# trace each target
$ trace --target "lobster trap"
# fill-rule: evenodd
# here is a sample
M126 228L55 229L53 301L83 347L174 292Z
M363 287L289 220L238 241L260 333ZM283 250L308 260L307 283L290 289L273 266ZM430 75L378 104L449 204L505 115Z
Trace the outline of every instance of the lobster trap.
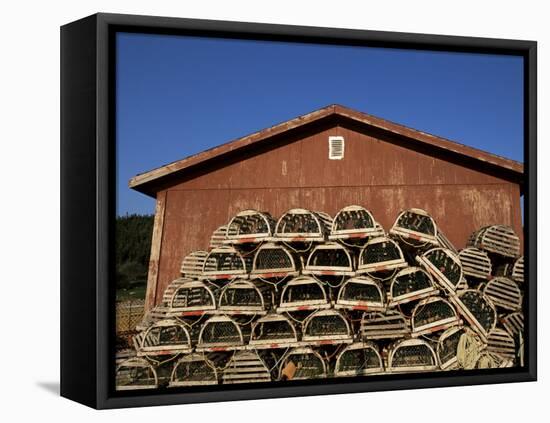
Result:
M218 384L218 374L216 369L203 354L194 353L183 356L174 366L168 386L173 387L212 385Z
M470 325L473 330L485 341L490 331L495 327L497 316L495 308L491 300L481 292L477 290L469 289L457 297L453 296L449 297L450 301L455 305L457 310L465 319Z
M306 380L327 377L327 366L324 360L318 352L308 347L303 347L290 350L283 358L279 367L279 380Z
M222 383L225 384L245 383L266 382L271 382L271 374L269 369L265 363L261 358L256 351L240 351L235 353L223 371L222 376Z
M370 342L358 342L347 346L337 357L333 376L338 377L363 376L384 373L384 368L383 361L376 345Z
M517 283L510 279L503 277L496 277L488 282L483 289L484 294L498 307L506 310L513 311L521 309L522 301L522 295Z
M191 279L182 277L174 280L168 285L163 293L163 295L161 303L154 307L147 313L145 315L141 323L136 326L136 330L145 330L155 322L172 317L171 301L174 294L180 286L193 281Z
M458 256L461 263L464 275L478 279L487 280L491 278L492 270L492 263L488 255L485 251L472 247L464 248L459 252Z
M347 249L340 244L333 242L329 242L323 244L317 245L310 254L305 267L302 273L307 275L328 276L352 276L355 274L354 269L354 262L353 257Z
M250 257L243 257L234 247L219 247L210 251L205 261L201 277L202 279L215 280L225 280L237 278L247 278L251 267L252 261Z
M504 225L490 225L482 228L471 235L468 241L468 246L476 247L485 251L505 257L516 258L520 256L520 240L511 227Z
M158 386L158 380L156 372L153 366L146 360L142 358L132 358L123 362L117 367L116 372L115 383L117 391L135 390L144 389L156 389Z
M436 353L431 345L427 341L419 339L406 339L398 342L391 347L388 354L388 372L415 372L434 371L438 369Z
M391 339L402 338L410 335L410 321L399 312L390 310L385 313L378 312L368 313L364 313L361 319L360 326L360 335L362 340L372 340Z
M300 261L296 259L292 253L283 245L272 243L266 243L259 247L254 256L252 268L250 275L250 279L281 279L290 276L297 276L300 269Z
M304 209L296 208L298 209L291 209L281 216L277 223L274 236L274 240L278 241L293 242L313 242L311 241L321 242L325 240L330 230L332 223L331 217L325 213L321 212L315 212Z
M309 276L300 276L289 281L284 287L280 297L280 303L277 309L278 313L295 311L299 311L321 309L325 309L330 307L330 303L325 290L320 282Z
M298 335L295 327L291 321L283 315L273 313L262 317L255 322L252 326L249 344L249 348L254 349L270 349L294 347L298 345Z
M384 288L380 282L365 276L361 277L355 277L348 280L342 285L339 291L336 303L334 308L339 309L370 311L385 311L386 307L385 300L385 292Z
M412 336L415 337L444 330L450 327L460 324L461 322L453 306L446 300L440 297L431 297L420 301L414 308L411 320L412 326Z
M180 269L180 274L184 277L196 279L201 276L205 261L209 253L205 251L194 251L183 259Z
M438 248L434 248L426 252L421 256L417 256L416 260L422 267L430 273L436 282L437 282L450 293L453 294L456 290L463 276L461 263L457 255L448 249Z
M222 288L219 296L218 309L219 312L227 315L234 314L263 315L270 309L273 302L272 293L270 289L266 286L253 283L249 281L241 279L235 279Z
M438 295L439 291L435 286L430 274L418 267L408 267L399 271L392 280L389 292L389 306L392 307L426 298L431 296Z
M335 241L339 241L350 246L359 246L365 243L371 237L383 236L384 232L376 222L370 211L360 206L353 205L342 208L336 215L333 221L330 234L329 239Z
M516 346L513 337L504 330L497 327L492 330L489 334L487 340L487 352L498 356L505 360L514 361L516 357Z
M524 281L524 256L522 256L510 263L505 263L498 267L495 273L498 276L502 276L507 277L513 280L518 283L522 284Z
M518 337L523 334L524 328L524 316L522 312L515 312L505 316L502 320L502 324L507 333L513 337Z
M367 274L376 279L386 280L392 277L396 273L398 269L406 267L407 263L404 257L401 249L397 243L389 238L385 237L378 237L369 240L366 245L362 248L359 258L357 268L357 274Z
M431 216L425 211L421 209L411 208L400 213L396 219L389 233L399 239L405 244L415 248L423 247L428 245L435 246L439 246L439 242L437 236L437 227L435 222Z
M157 322L147 329L134 337L134 345L138 356L145 356L152 355L157 356L172 355L182 353L187 353L191 351L192 347L191 337L187 327L179 321L172 319L165 319Z
M303 326L302 342L312 345L325 345L345 343L351 343L353 339L353 335L350 324L344 316L338 311L331 309L317 311L309 315L304 321Z
M196 348L196 352L229 351L241 349L245 348L245 340L250 335L245 332L247 326L242 326L235 320L227 316L213 316L204 323L200 331Z
M214 290L204 282L195 280L188 280L177 288L172 295L169 303L170 311L170 316L188 316L201 315L207 313L216 313L216 300Z
M232 218L227 227L224 244L246 244L262 242L271 238L275 229L276 222L270 214L265 212L260 212L256 210L246 210L240 212Z

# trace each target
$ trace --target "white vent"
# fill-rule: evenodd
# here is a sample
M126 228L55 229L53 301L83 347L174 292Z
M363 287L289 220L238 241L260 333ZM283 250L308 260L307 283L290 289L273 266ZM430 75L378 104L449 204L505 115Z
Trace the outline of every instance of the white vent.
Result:
M345 147L344 138L341 136L329 136L329 160L340 160L344 158L344 151Z

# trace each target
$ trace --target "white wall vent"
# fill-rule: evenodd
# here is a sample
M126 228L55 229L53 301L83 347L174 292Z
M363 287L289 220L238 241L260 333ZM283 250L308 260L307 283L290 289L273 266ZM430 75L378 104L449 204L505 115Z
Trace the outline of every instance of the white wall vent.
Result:
M345 148L344 137L340 136L329 136L329 160L340 160L344 158L344 152Z

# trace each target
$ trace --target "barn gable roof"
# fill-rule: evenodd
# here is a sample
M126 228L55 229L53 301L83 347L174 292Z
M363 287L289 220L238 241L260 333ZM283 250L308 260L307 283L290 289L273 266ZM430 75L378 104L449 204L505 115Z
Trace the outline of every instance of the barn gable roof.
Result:
M135 176L129 182L129 187L143 193L154 197L157 191L175 177L183 176L191 169L195 170L212 161L218 160L235 153L241 153L278 136L298 130L303 127L314 125L332 118L337 123L341 121L380 131L400 138L408 142L422 145L435 152L439 151L463 160L467 161L481 172L495 170L504 175L513 182L519 183L523 182L523 164L515 161L411 128L339 105L331 105L326 107L273 126L202 152Z

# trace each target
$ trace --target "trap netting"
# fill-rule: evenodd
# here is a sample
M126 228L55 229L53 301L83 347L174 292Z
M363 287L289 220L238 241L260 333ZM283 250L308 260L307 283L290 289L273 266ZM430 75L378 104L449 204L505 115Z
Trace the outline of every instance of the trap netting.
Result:
M266 212L260 212L256 210L247 210L237 213L227 226L226 237L223 244L256 243L261 242L271 237L275 229L276 223L272 216Z
M265 316L257 320L252 326L251 336L250 338L249 345L257 348L280 348L290 346L298 342L298 336L295 328L293 324L289 319L282 315L273 313Z
M384 371L383 360L375 344L371 343L356 343L348 346L338 355L335 366L334 377L356 376L380 373Z
M280 304L276 311L280 312L302 310L321 308L326 308L330 307L326 292L321 283L311 277L306 276L302 276L293 279L286 284L281 294L280 300Z
M218 305L218 310L225 314L265 314L267 310L271 305L270 291L266 288L261 289L258 285L242 279L236 279L223 287L220 293Z
M189 386L208 385L218 384L218 376L216 368L211 364L203 354L194 353L184 356L178 361L174 367L169 384L169 387Z
M329 309L327 310L320 310L308 316L304 322L302 341L304 342L329 341L334 341L334 343L338 343L338 341L350 341L352 338L351 328L346 318L339 312L335 310Z
M381 283L368 277L354 277L346 281L339 290L335 308L340 308L354 310L384 311L386 307L385 302L385 291Z
M189 352L191 349L191 338L188 329L180 321L172 319L166 319L154 323L150 328L139 334L135 338L135 344L138 355L151 355L149 354L162 355Z
M193 281L188 281L175 290L169 303L171 311L174 315L185 315L185 313L202 312L210 312L216 310L216 301L214 293L211 287L200 281L192 280Z
M309 256L303 274L329 275L354 275L354 265L352 256L346 248L339 244L334 242L330 242L328 243L319 245L315 247Z
M408 339L395 344L391 349L389 353L388 370L392 372L407 372L432 371L437 369L437 359L432 346L425 341L420 339Z
M456 305L459 312L470 324L473 330L485 339L487 335L495 326L497 318L496 310L491 300L478 290L469 289L462 293L458 298L454 297L451 297L451 301Z
M291 209L281 216L276 226L275 234L275 238L279 240L290 242L317 241L324 241L332 224L332 219L326 213L318 212L314 212L304 209Z
M434 278L441 286L451 293L455 292L463 276L461 263L457 255L447 249L439 248L435 248L426 252L421 256L417 256L417 260Z
M231 247L219 247L221 248L216 248L211 251L205 261L202 273L202 278L207 279L228 279L239 276L246 277L249 270L249 264L241 254L235 249Z
M390 234L398 237L406 244L416 247L420 247L429 244L436 246L439 245L437 237L437 227L432 217L426 211L414 208L401 212L398 216L393 226L390 230Z
M434 295L437 295L439 291L436 288L430 275L425 271L418 267L409 267L399 271L393 278L390 286L389 299L389 305L393 306L407 303Z
M254 256L252 270L250 274L250 278L273 278L291 276L297 275L299 270L299 261L295 260L295 259L290 251L282 245L274 244L276 243L267 243L258 248Z
M158 387L158 382L157 375L154 368L147 360L140 358L132 358L123 362L117 367L115 380L116 390L127 390L150 389L154 389Z
M241 326L234 320L227 316L214 316L207 320L202 327L200 331L196 351L206 351L210 349L220 348L237 349L244 345L244 338Z
M319 378L325 378L327 375L327 368L325 362L319 353L310 348L304 347L306 348L297 348L288 352L281 362L279 369L279 380L303 380Z
M445 329L450 326L455 325L459 323L459 319L453 306L448 302L442 298L438 297L431 297L419 302L413 310L412 319L412 332L413 336L417 336L428 333L439 331Z
M357 269L357 273L366 273L378 279L387 279L393 276L396 269L406 267L407 265L400 247L396 242L386 237L379 237L370 240L363 248L360 254Z

